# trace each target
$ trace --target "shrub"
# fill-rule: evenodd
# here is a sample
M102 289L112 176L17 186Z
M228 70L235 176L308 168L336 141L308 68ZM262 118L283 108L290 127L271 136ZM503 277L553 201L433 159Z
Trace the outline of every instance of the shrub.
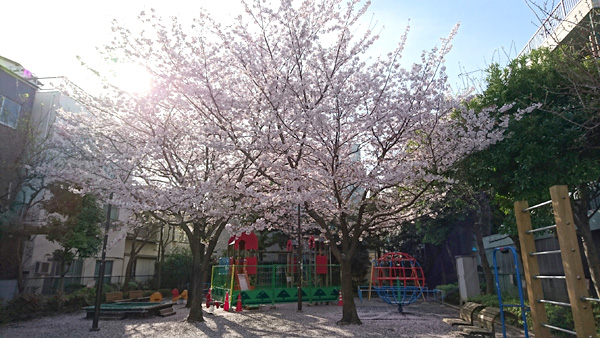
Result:
M5 324L9 322L8 314L5 306L2 305L2 300L0 297L0 325L3 324Z
M174 288L181 288L188 283L190 283L193 269L193 260L192 255L189 249L177 248L171 252L171 253L166 259L162 267L162 277L161 286L170 290Z
M458 290L458 285L456 284L448 284L444 285L438 285L437 288L438 289L442 291L443 298L445 302L455 305L459 305L460 303L460 296Z
M70 285L66 285L64 289L65 289L65 293L70 294L78 290L86 287L85 285L75 284L68 284Z
M156 289L156 283L154 279L152 278L153 279L149 279L143 282L138 282L138 290L142 290L146 291Z
M479 303L486 306L491 306L498 307L499 305L498 299L497 295L493 294L481 294L483 295L479 295L472 297L469 298L468 301ZM519 302L514 302L511 300L503 300L503 303L517 304Z
M102 290L105 293L112 292L116 292L121 291L121 289L119 285L117 284L104 284Z
M169 297L172 296L172 292L171 289L161 289L157 291L160 292L162 294L163 298Z
M15 321L24 320L28 319L33 318L42 310L43 306L43 296L36 294L22 294L12 299L7 305L6 310L7 316L9 321Z
M79 310L83 307L93 305L95 304L96 290L95 288L84 288L78 290L67 296L64 305L64 311L74 311Z
M138 283L134 281L130 281L128 284L128 290L138 290L140 287Z
M52 313L61 311L66 300L67 299L64 293L60 292L57 292L57 293L53 295L46 299L44 306L44 311Z

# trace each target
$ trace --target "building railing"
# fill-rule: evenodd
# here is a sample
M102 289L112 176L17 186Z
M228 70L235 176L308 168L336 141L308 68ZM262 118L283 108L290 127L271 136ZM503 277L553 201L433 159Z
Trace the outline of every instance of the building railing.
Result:
M519 56L527 54L533 50L539 48L548 38L552 37L555 32L557 27L562 23L571 12L582 0L561 0L552 11L525 46L519 54Z

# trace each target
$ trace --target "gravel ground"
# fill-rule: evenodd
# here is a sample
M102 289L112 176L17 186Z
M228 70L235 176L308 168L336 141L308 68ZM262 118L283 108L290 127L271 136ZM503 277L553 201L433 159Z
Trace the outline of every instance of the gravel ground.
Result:
M443 317L458 317L458 309L435 302L418 302L404 308L404 313L399 313L396 307L384 303L377 299L362 303L356 298L358 313L363 325L337 325L336 322L341 318L342 308L335 305L308 306L305 302L302 313L297 311L297 304L278 304L275 309L263 305L259 310L245 310L241 313L228 312L218 309L212 315L205 312L205 323L191 323L185 322L188 312L184 305L174 305L176 315L165 317L154 317L137 319L103 320L99 322L100 331L90 332L92 320L85 318L84 312L42 318L25 322L13 323L0 327L0 338L27 337L27 338L40 337L170 337L311 337L462 337L454 328L442 322ZM509 337L523 337L518 331L511 330ZM501 332L495 336L501 337Z

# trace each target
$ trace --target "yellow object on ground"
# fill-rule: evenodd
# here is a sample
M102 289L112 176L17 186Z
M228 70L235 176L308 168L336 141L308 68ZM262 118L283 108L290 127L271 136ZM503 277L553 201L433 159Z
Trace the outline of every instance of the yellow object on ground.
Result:
M189 291L185 290L180 294L180 297L187 301L188 299L188 292Z
M154 292L150 297L150 302L161 302L163 297L161 296L163 295L159 292Z

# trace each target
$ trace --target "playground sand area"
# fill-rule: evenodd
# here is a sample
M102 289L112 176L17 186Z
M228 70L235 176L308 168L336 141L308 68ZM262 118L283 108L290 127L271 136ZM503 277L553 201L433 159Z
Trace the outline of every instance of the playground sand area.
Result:
M0 338L25 337L67 337L71 338L82 337L242 337L423 337L461 337L460 333L455 329L441 320L445 317L458 317L458 309L435 301L421 301L405 307L403 313L399 313L396 307L387 304L378 299L364 300L363 304L356 298L357 310L363 325L339 325L335 323L341 319L342 308L336 304L314 306L304 303L301 312L297 312L297 303L277 304L274 309L267 305L254 310L245 310L241 312L226 312L221 309L215 309L213 315L204 311L205 323L187 323L186 318L189 311L184 305L178 304L173 307L177 314L167 317L130 318L119 320L99 320L99 332L89 332L93 321L85 318L85 311L42 318L29 321L8 324L0 327ZM522 333L512 329L507 336L512 337L523 337ZM502 329L498 326L496 337L502 337Z

